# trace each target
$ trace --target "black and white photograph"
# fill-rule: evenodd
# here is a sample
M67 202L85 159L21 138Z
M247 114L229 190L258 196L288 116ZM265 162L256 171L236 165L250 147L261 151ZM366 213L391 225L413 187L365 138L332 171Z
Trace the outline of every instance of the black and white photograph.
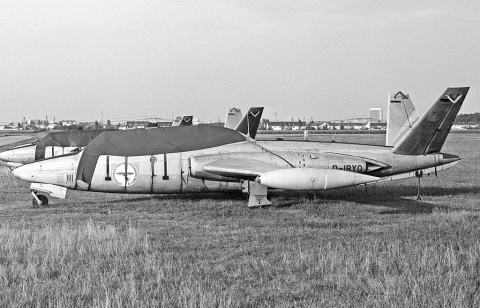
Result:
M252 0L156 0L1 0L0 9L0 307L479 307L480 299L480 2L471 0L384 1Z

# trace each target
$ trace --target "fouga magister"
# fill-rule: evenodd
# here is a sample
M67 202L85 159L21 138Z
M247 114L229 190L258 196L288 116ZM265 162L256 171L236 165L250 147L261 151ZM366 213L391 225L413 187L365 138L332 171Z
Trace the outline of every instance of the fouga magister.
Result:
M249 193L248 207L271 204L266 195L269 188L289 190L317 191L390 180L439 171L453 166L460 158L456 155L441 153L442 147L469 88L447 88L433 105L403 136L394 146L383 146L307 141L257 141L237 131L222 127L204 126L160 128L138 131L114 131L104 132L80 152L28 164L14 170L14 175L23 180L51 186L54 196L64 197L67 189L102 192L156 194L231 191L243 189ZM48 198L34 194L37 202L45 204Z
M105 130L97 129L91 130L75 130L50 132L42 138L34 142L26 143L4 151L0 152L0 160L6 162L7 166L12 169L16 168L24 164L29 163L43 159L67 154L81 150ZM172 122L172 126L187 126L192 125L193 116L185 116L181 117L177 117L180 119Z

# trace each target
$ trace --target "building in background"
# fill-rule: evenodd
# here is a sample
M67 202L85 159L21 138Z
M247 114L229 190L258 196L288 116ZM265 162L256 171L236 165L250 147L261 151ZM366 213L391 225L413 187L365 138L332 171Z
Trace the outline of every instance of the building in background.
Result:
M370 121L373 122L383 122L383 113L382 108L370 108L369 112L370 114Z

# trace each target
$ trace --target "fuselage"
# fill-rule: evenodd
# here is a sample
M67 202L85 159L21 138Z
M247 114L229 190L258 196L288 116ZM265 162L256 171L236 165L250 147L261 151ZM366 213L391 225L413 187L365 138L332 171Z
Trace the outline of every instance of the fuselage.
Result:
M23 166L14 171L15 175L30 182L45 183L66 187L70 189L87 190L101 192L132 193L185 193L240 190L242 186L241 180L201 174L192 169L192 163L198 158L224 159L234 157L252 158L282 167L335 169L384 177L442 165L459 159L455 156L438 154L412 156L392 154L391 147L338 143L299 141L259 141L245 140L245 141L189 151L135 156L99 155L93 170L93 175L87 184L79 178L78 168L84 151L74 154L43 160Z

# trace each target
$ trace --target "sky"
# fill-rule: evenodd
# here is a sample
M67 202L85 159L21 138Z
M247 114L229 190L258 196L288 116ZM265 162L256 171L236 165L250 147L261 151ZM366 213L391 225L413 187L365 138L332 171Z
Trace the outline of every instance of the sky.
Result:
M22 117L68 119L88 121L107 119L114 121L147 117L171 118L177 115L190 114L204 121L223 120L228 107L238 107L245 111L250 106L265 106L264 117L272 120L308 119L343 119L359 116L368 116L368 109L376 106L386 109L388 93L400 90L409 93L418 111L422 113L437 99L447 86L471 86L470 91L460 113L479 112L480 74L480 1L342 0L330 1L296 0L177 0L173 1L153 0L1 0L0 8L0 121L21 121Z

